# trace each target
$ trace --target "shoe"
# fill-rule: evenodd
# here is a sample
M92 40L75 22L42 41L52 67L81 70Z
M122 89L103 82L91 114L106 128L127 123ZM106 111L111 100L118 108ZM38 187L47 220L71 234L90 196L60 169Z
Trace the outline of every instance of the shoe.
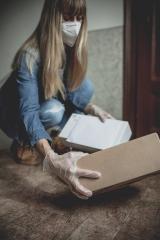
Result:
M58 135L61 131L62 130L60 126L56 125L57 126L54 126L50 128L47 129L47 131L51 137L52 138L58 136Z
M31 165L36 165L40 164L43 160L42 155L37 151L35 147L32 147L32 148L29 146L28 145L22 146L15 140L14 139L10 147L10 153L13 158L16 162L20 164Z

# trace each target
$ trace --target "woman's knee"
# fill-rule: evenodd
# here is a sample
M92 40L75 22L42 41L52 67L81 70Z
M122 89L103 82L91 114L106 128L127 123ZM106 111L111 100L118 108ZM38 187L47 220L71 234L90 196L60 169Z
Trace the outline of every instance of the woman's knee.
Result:
M91 80L89 79L84 79L80 86L74 91L70 93L69 97L71 101L72 101L74 105L83 110L85 107L90 101L94 93L94 86Z
M40 119L43 124L46 127L44 128L49 128L57 125L61 122L65 111L65 107L64 106L61 102L54 98L49 100L48 100L44 102L41 104L39 113Z
M84 79L80 86L79 90L80 92L83 91L83 93L84 93L89 97L87 98L91 99L94 93L94 86L91 80L87 78L85 79Z

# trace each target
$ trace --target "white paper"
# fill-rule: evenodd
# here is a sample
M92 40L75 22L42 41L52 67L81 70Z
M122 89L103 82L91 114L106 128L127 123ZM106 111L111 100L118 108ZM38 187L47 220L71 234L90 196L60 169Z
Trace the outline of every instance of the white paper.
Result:
M123 142L124 142L128 141L131 135L131 131L128 122L114 119L106 119L105 123L102 122L98 117L90 116L91 115L72 114L72 115L66 125L62 131L60 135L60 137L66 138L67 142L69 142L81 145L87 146L98 149L105 149L105 148L114 146Z

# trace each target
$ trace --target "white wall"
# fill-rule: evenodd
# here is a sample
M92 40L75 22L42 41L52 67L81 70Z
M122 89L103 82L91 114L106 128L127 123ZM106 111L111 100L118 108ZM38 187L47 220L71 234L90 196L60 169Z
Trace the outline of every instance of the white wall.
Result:
M33 31L36 26L37 25L40 14L41 9L43 4L43 0L35 0L33 1L29 0L25 1L21 0L15 0L11 1L6 1L2 7L0 2L0 51L1 55L0 60L0 79L9 71L11 62L12 62L13 57L17 50L25 40Z
M89 30L96 30L101 29L110 28L118 26L123 26L123 21L124 23L123 16L123 0L87 0L88 14L88 18Z

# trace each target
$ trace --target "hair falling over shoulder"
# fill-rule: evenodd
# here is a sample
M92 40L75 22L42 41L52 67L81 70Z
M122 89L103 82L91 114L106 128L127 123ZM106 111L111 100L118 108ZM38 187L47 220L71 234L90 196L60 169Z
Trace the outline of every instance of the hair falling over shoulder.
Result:
M87 70L87 28L86 5L86 0L45 0L40 19L38 24L36 28L32 34L24 43L20 48L17 53L13 61L12 67L15 68L18 66L18 61L20 57L23 52L29 50L31 57L27 61L27 66L32 73L33 60L39 53L42 70L41 68L41 74L42 87L43 85L45 99L51 98L57 94L59 90L63 98L65 98L64 93L64 84L62 80L59 75L59 69L63 67L66 60L67 66L67 72L65 81L66 81L68 89L72 91L78 87L84 78ZM62 36L61 25L64 13L66 13L70 16L82 16L82 22L81 29L75 44L73 48L66 47L63 42Z

